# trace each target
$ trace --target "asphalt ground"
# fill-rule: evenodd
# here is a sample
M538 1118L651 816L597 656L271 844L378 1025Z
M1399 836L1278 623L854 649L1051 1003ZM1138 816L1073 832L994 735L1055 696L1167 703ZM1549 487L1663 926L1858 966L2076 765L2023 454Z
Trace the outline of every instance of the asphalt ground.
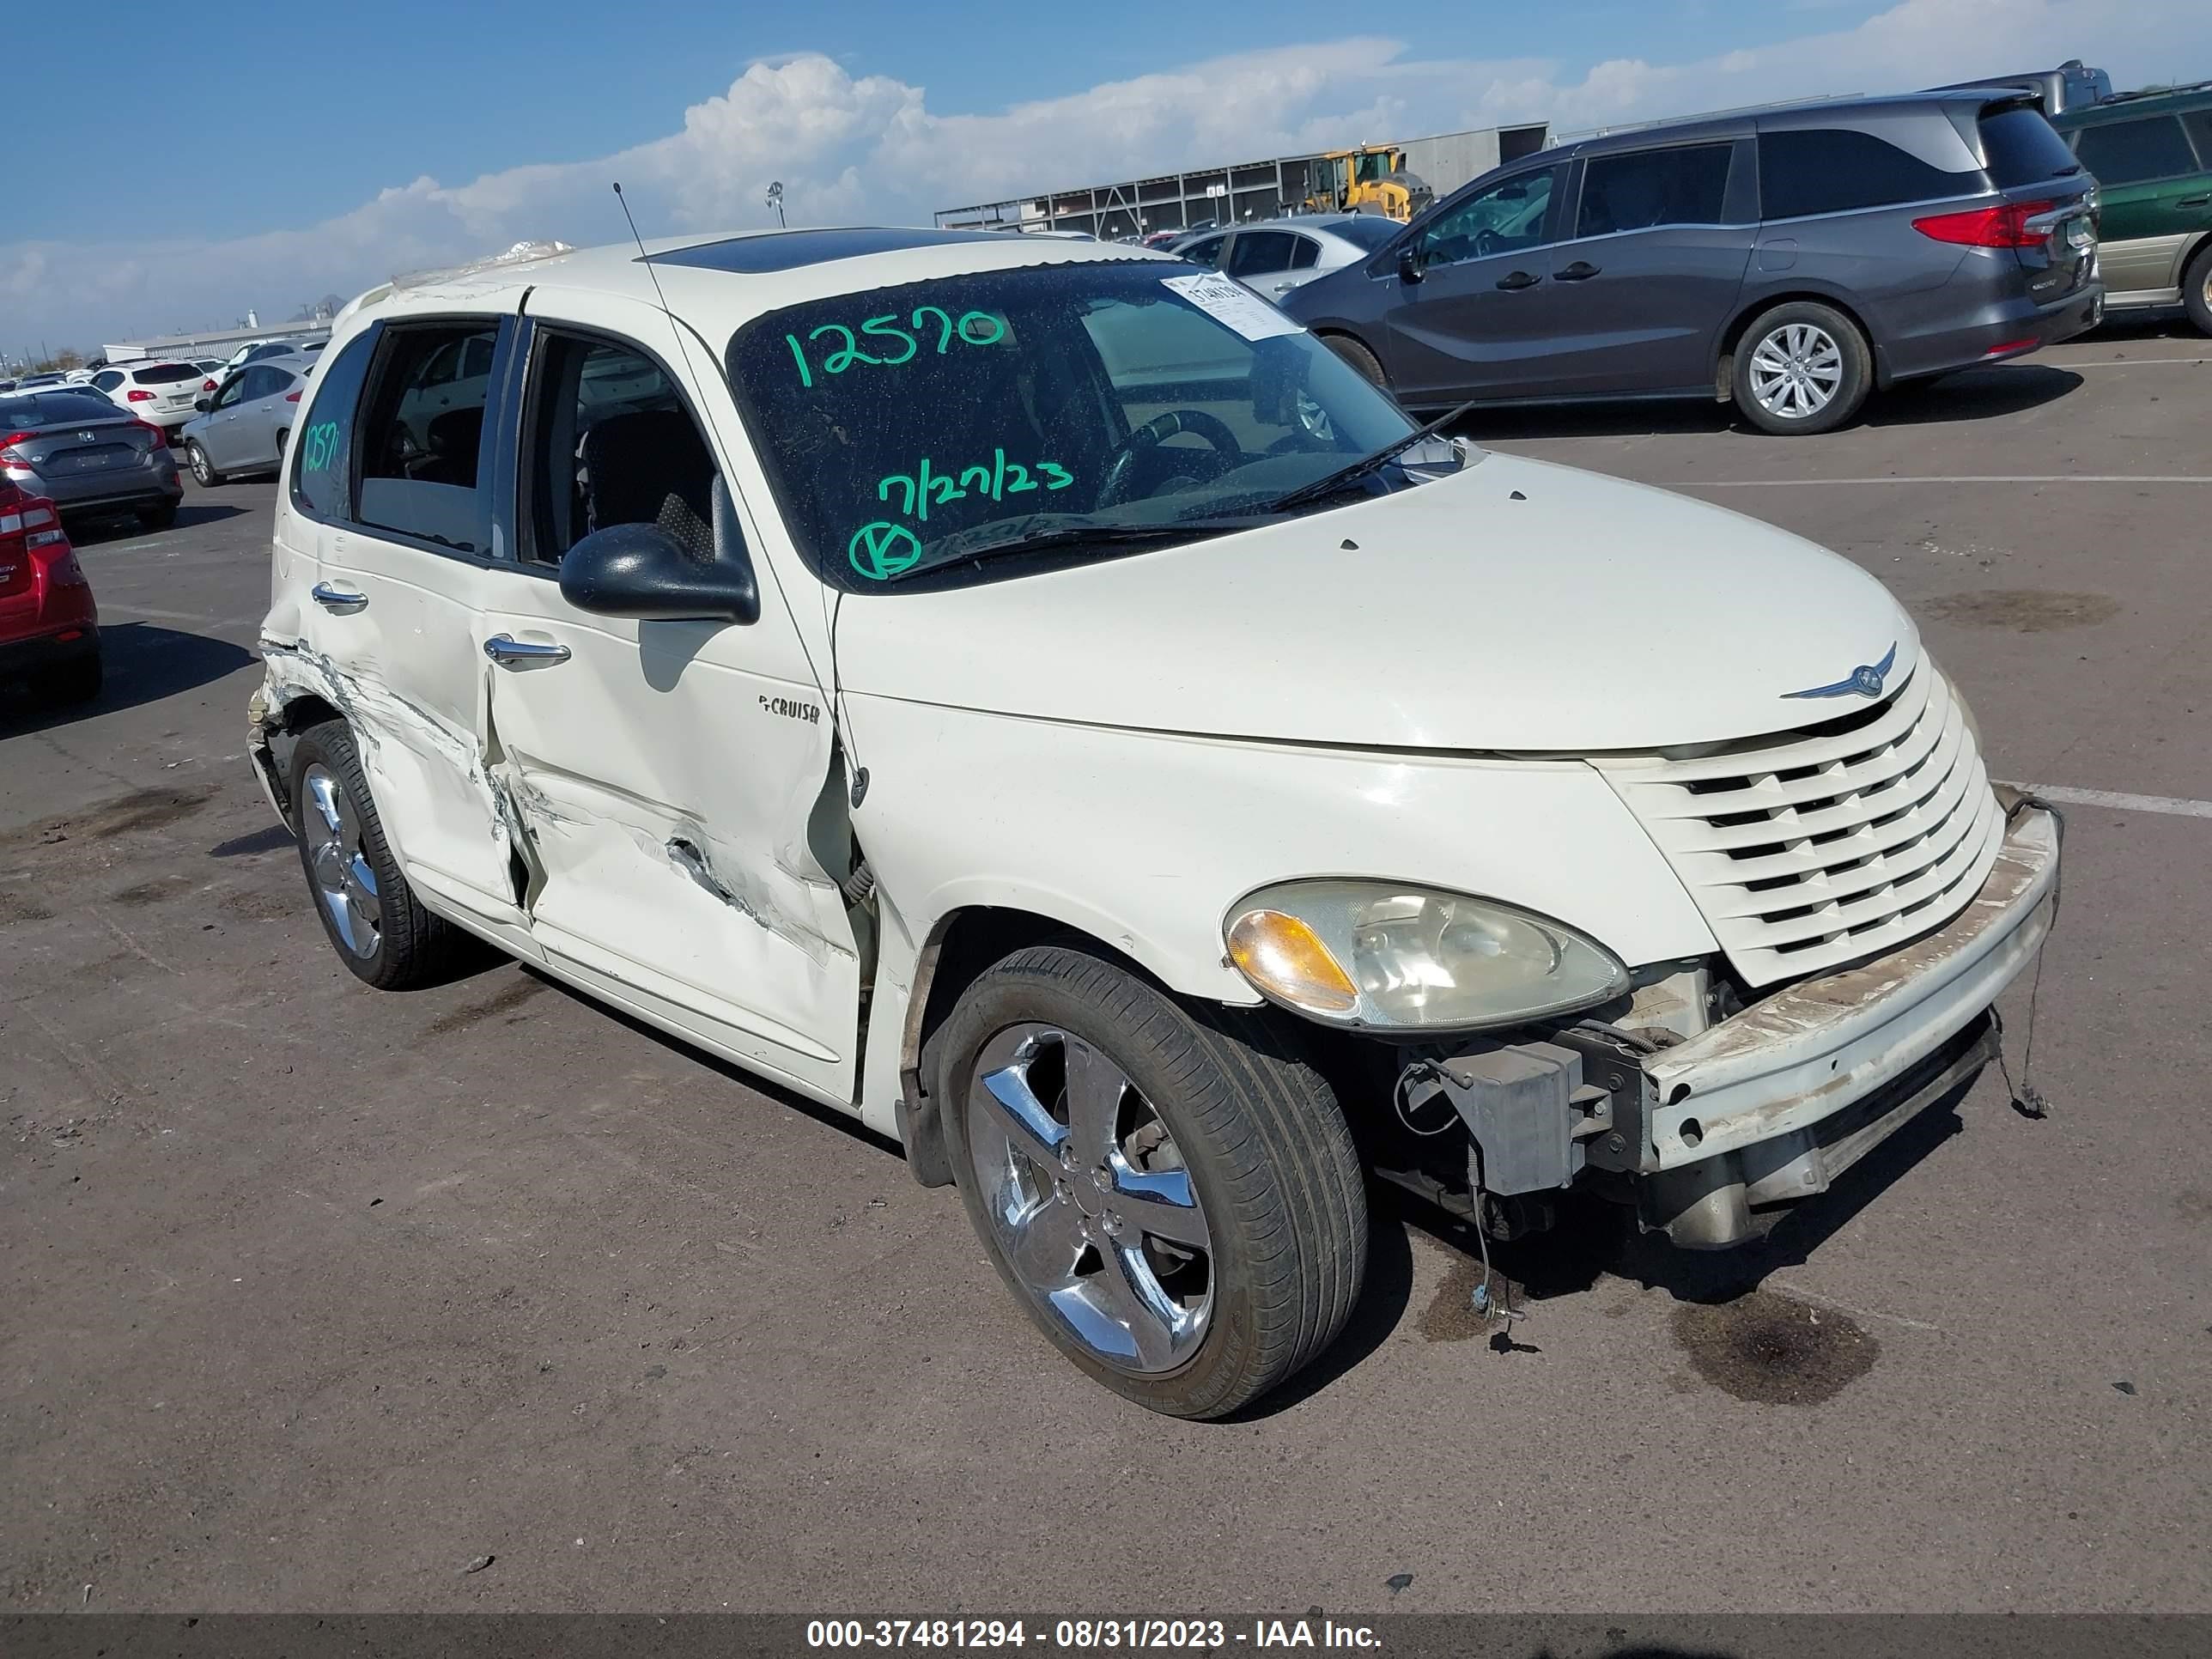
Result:
M915 1187L892 1147L507 963L411 996L362 988L333 957L240 757L273 492L266 482L191 492L174 531L82 538L109 634L110 688L82 712L0 699L0 1606L18 1609L715 1609L1110 1614L1386 1610L2212 1609L2212 1215L2202 997L2211 935L2212 342L2139 325L1875 403L1863 424L1815 441L1758 437L1706 406L1492 416L1472 429L1500 447L1673 486L1834 546L1893 587L1978 713L1995 775L2073 792L2061 924L2045 957L2033 1044L2048 1119L2020 1116L1995 1075L1922 1120L1742 1264L1541 1243L1502 1254L1533 1310L1502 1346L1470 1316L1468 1242L1427 1212L1384 1202L1364 1306L1331 1360L1249 1421L1187 1425L1120 1404L1054 1357L1000 1289L951 1193ZM1542 622L1571 645L1574 597ZM2018 1065L2025 989L2007 1002Z

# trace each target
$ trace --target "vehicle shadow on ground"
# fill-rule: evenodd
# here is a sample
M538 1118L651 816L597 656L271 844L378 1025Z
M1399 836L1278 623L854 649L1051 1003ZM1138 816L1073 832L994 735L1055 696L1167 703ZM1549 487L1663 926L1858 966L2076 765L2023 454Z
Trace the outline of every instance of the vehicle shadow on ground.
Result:
M2017 364L1960 371L1931 383L1911 385L1872 394L1858 417L1838 430L1846 433L1856 427L1887 428L1990 419L2025 412L2063 398L2084 383L2081 374L2048 364ZM1484 410L1462 420L1453 432L1478 442L1579 437L1638 437L1664 434L1738 432L1751 437L1766 436L1744 421L1731 405L1689 400ZM1818 438L1778 441L1819 442Z
M104 625L100 630L106 681L100 696L83 703L64 704L46 701L30 686L0 687L0 739L60 727L106 714L155 702L216 681L258 661L252 653L229 641L140 622Z
M81 519L64 513L64 525L73 547L88 550L109 543L133 540L167 532L149 529L134 518L106 516ZM216 502L213 504L189 504L180 507L172 529L184 529L216 523L246 514L247 508Z

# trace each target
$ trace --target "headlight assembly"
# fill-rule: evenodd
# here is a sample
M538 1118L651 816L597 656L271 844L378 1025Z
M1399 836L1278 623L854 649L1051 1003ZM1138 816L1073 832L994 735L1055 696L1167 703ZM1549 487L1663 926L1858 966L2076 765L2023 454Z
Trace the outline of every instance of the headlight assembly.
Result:
M1261 996L1319 1022L1340 1027L1411 1033L1510 1025L1597 1004L1628 991L1630 981L1625 966L1601 945L1561 924L1494 901L1440 890L1367 879L1326 878L1282 883L1255 891L1231 908L1223 931L1230 960Z

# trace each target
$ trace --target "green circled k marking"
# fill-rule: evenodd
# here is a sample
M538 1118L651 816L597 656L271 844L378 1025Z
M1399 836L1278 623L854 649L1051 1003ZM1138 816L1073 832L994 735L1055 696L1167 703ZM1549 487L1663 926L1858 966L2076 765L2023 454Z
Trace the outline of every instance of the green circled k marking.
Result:
M861 526L848 541L848 561L856 573L871 580L884 581L913 567L921 558L921 544L909 528L887 521L875 521Z

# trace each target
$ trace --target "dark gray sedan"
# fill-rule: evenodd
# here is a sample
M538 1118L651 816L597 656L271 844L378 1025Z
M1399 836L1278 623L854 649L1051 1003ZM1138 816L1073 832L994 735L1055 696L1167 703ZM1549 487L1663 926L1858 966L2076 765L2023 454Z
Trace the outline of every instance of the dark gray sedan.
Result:
M1853 416L1871 389L2013 357L2081 332L2100 318L2095 186L2027 94L1984 89L1827 102L1621 131L1514 161L1437 203L1374 257L1286 292L1279 303L1410 408L1440 408L1473 398L1504 403L1676 395L1732 400L1753 425L1781 434L1825 432Z
M32 494L47 498L67 515L130 512L149 528L165 528L174 520L182 490L173 453L160 427L125 413L98 392L71 387L0 396L0 477Z
M314 360L301 356L254 361L231 374L211 397L200 399L201 412L182 428L179 443L197 483L205 488L220 484L234 474L271 471L280 467L289 434L297 416Z

